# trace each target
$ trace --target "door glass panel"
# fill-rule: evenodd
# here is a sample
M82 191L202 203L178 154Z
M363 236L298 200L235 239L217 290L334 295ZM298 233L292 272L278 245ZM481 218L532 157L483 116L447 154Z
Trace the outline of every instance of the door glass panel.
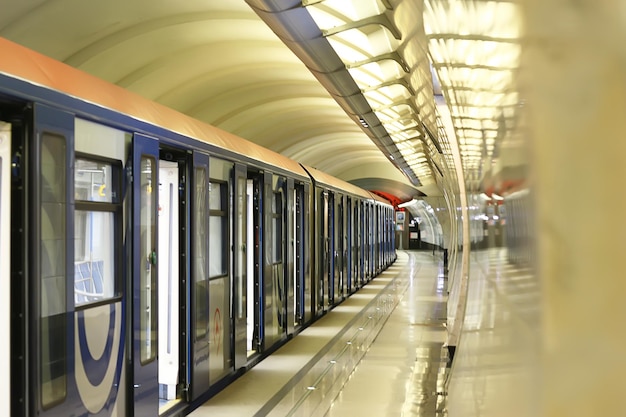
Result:
M96 202L105 202L112 203L117 201L117 190L112 183L113 177L113 168L111 164L87 159L77 158L75 164L75 188L74 192L76 200Z
M66 223L67 201L66 186L67 182L66 161L66 142L63 136L44 133L41 139L41 165L40 169L41 199L41 209L40 213L41 231L40 251L41 305L40 351L41 369L40 379L41 387L41 403L45 409L63 401L67 394L66 359L66 335L67 331L65 318L66 304Z
M112 298L116 295L114 269L115 271L114 246L115 242L114 235L114 213L110 212L89 211L75 210L75 242L74 289L75 305L80 305Z
M156 277L157 273L156 264L156 220L155 216L156 200L156 162L153 157L141 156L140 191L140 261L143 265L140 269L140 339L140 361L142 365L152 361L156 359L157 345L157 319L154 313L156 306Z
M1 284L0 299L0 333L6 335L10 334L12 317L10 312L16 310L11 301L10 274L11 270L10 266L11 252L10 248L11 242L11 218L10 214L11 198L11 185L10 181L11 163L11 124L0 121L0 280ZM5 370L0 377L0 389L6 392L10 389L11 385L18 386L17 380L11 380L11 373L16 371L9 372L11 361L10 356L16 356L14 351L11 355L6 351L0 358L0 368ZM10 415L11 406L10 401L4 401L0 406L0 415ZM14 224L18 223L14 217ZM14 413L19 414L16 409Z
M226 204L227 200L227 184L225 183L212 181L209 185L210 210L209 227L210 238L209 247L209 276L213 278L227 275L227 255L226 251L229 246L224 243L228 241L227 226L227 214L228 212Z
M209 319L208 276L207 266L208 248L207 242L208 234L208 229L206 199L206 168L196 168L195 173L195 206L193 223L195 226L193 232L195 235L193 257L193 270L195 286L195 341L204 339L208 333L209 327L208 321Z
M115 225L116 212L121 208L117 201L119 180L114 182L114 178L118 179L120 166L114 166L110 163L78 158L75 163L74 190L75 199L74 226L74 292L75 306L104 300L120 295L116 285L116 262L120 255L116 253L120 248L120 242L116 242Z
M237 290L238 295L236 303L236 317L240 319L244 318L245 311L244 304L246 300L246 269L247 265L246 260L246 252L247 248L246 241L246 200L247 178L240 176L237 179L237 232L237 236L236 241L239 247L236 248L236 269L237 273L236 280Z

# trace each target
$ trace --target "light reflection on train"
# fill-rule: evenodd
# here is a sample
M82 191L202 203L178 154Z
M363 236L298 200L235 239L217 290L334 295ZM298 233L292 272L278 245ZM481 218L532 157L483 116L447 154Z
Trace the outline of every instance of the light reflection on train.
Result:
M0 238L3 308L2 335L10 335L10 375L3 376L5 416L151 416L172 412L181 413L212 395L394 262L393 208L381 199L361 189L92 78L0 38L0 55L13 57L10 67L0 64Z

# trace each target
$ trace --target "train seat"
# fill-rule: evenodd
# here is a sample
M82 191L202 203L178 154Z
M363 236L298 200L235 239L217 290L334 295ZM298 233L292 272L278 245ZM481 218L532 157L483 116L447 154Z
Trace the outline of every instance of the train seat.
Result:
M100 300L104 297L103 284L103 276L102 272L103 268L103 261L84 261L84 262L75 262L75 292L75 302L77 305Z

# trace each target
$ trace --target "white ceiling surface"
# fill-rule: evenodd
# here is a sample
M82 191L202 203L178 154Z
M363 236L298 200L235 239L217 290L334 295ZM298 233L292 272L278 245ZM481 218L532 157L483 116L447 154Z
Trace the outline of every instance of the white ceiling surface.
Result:
M355 123L346 114L299 60L257 16L243 0L187 0L182 2L170 0L111 0L104 2L86 2L82 0L41 0L5 1L0 14L0 35L137 93L347 181L369 179L370 187L397 195L401 199L410 199L415 189ZM436 186L421 190L430 195L440 193Z

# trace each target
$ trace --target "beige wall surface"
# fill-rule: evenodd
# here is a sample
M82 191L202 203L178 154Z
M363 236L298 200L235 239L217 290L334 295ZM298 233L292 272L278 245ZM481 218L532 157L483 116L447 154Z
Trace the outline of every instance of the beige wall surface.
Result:
M460 344L450 380L448 411L450 416L469 416L578 417L626 415L626 324L626 282L623 263L626 258L626 199L623 195L626 164L626 3L618 0L550 0L528 0L520 2L523 17L522 52L519 76L520 102L524 109L523 140L529 156L529 163L524 218L535 233L526 250L533 254L531 263L512 262L505 249L488 249L472 253L466 314Z

